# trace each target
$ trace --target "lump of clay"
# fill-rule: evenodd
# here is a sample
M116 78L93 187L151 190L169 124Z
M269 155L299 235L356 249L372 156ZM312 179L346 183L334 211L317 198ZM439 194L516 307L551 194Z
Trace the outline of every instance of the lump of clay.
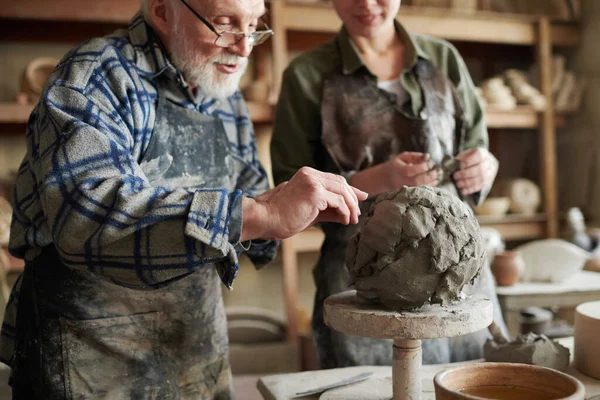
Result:
M539 335L532 333L519 335L514 341L503 344L499 344L490 339L484 344L484 356L486 361L491 362L501 362L522 363L551 368L561 371L565 371L569 367L570 355L569 350L565 347L550 339L544 335Z
M351 238L346 255L346 266L350 274L350 278L359 296L376 301L380 301L386 306L397 311L417 309L428 302L442 304L458 299L463 287L478 276L484 260L484 247L480 236L478 223L470 208L449 192L440 189L424 187L405 187L399 191L381 194L374 202L366 217L361 231Z

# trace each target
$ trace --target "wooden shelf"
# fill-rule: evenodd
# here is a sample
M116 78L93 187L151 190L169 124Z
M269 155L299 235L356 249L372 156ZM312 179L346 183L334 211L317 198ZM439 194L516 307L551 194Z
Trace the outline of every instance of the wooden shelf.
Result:
M537 31L534 23L538 17L488 12L462 13L445 10L429 9L402 5L399 18L409 31L441 37L449 40L524 45L534 45L537 41ZM139 0L100 0L89 3L78 0L55 0L50 8L45 0L0 0L0 23L19 21L36 30L35 21L41 21L46 23L59 22L98 24L115 24L125 26L139 8ZM306 32L337 33L342 23L330 4L310 4L298 2L284 2L283 24L287 29ZM553 44L559 46L573 46L579 43L580 36L578 24L573 22L553 21L551 35Z
M532 108L524 106L520 106L513 110L502 110L486 109L486 121L488 128L498 129L509 128L520 128L524 129L531 128L537 128L539 125L539 112L538 112Z
M22 105L14 103L0 103L0 124L25 124L27 121L34 107L33 105Z
M14 103L0 103L0 125L5 124L26 124L30 114L35 106L31 105L22 105ZM247 102L247 104L252 122L258 124L271 123L273 119L273 105L251 102Z
M524 106L516 109L508 111L492 110L487 110L486 117L488 128L498 129L522 128L520 129L537 128L539 125L539 112ZM33 105L21 105L14 103L0 103L0 124L25 124L29 117L29 115L33 109ZM265 124L272 123L274 116L274 106L265 103L247 102L247 104L252 121L256 124ZM560 117L556 119L560 121Z
M0 18L5 19L35 20L54 21L72 21L102 23L102 22L126 24L140 8L140 4L138 0L99 0L91 2L84 2L77 0L53 0L50 6L46 0L0 0Z
M536 17L488 12L479 12L471 14L453 12L448 10L437 10L406 6L402 6L399 15L399 19L408 30L415 33L432 35L450 40L521 45L533 45L537 43ZM287 2L283 5L285 12L281 15L284 17L283 26L292 31L303 31L327 33L336 33L341 26L341 21L330 4L312 4ZM562 46L573 46L578 44L580 38L579 27L577 23L557 21L552 23L551 33L553 45Z
M512 110L496 110L489 108L485 110L487 127L491 129L532 129L539 128L542 114L543 113L527 106L519 106ZM566 122L566 116L568 113L557 112L555 115L555 126L563 126Z
M521 240L540 239L546 236L546 218L544 214L537 214L532 216L528 216L515 214L509 214L503 217L478 216L479 223L483 227L490 227L499 231L505 240Z

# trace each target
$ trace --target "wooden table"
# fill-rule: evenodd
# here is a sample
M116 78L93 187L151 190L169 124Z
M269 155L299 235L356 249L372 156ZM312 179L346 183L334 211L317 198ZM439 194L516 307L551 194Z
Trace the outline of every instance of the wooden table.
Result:
M497 287L497 294L509 332L514 337L520 332L520 309L533 306L542 307L550 307L557 306L566 309L574 310L576 306L584 302L600 300L600 273L587 271L581 271L561 283L518 283L512 286Z
M333 382L340 378L345 378L369 371L374 373L374 378L380 378L391 377L391 366L367 366L365 367L355 367L284 374L266 376L259 379L257 385L260 392L265 400L287 400L292 398L295 393L301 392L310 387L314 387ZM483 360L460 363L431 365L423 365L422 370L422 400L435 400L435 395L433 381L435 374L447 368L483 361ZM583 383L586 389L586 398L600 394L600 381L582 374L572 366L565 372L578 379ZM573 358L573 338L558 340L561 344L569 348ZM318 400L320 394L302 397L302 400Z

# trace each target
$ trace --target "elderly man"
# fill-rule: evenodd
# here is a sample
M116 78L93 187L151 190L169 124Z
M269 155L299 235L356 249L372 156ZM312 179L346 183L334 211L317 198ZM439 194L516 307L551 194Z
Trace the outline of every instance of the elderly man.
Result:
M27 134L28 149L16 183L15 208L10 243L12 253L27 260L25 271L16 284L6 312L0 350L1 360L12 367L11 385L16 399L72 399L189 399L230 398L231 388L226 323L219 279L230 288L237 272L239 252L245 251L258 268L273 259L277 240L294 235L317 221L358 223L359 203L367 194L348 186L342 178L305 167L287 182L269 191L266 176L258 161L253 134L246 107L237 88L253 46L261 43L273 33L260 21L265 9L263 0L148 0L126 30L90 41L70 52L58 65L30 119Z

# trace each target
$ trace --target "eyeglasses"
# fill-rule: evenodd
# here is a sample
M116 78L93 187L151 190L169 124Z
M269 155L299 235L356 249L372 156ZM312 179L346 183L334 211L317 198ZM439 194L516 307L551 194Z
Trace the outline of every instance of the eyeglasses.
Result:
M247 38L250 45L252 46L256 46L265 42L268 38L274 34L273 30L269 28L267 24L261 19L267 29L265 30L257 31L250 34L246 34L242 32L233 32L225 31L219 32L204 18L188 4L185 0L181 0L184 5L205 25L214 33L218 36L214 43L218 46L224 48L230 47L240 42L245 37Z

